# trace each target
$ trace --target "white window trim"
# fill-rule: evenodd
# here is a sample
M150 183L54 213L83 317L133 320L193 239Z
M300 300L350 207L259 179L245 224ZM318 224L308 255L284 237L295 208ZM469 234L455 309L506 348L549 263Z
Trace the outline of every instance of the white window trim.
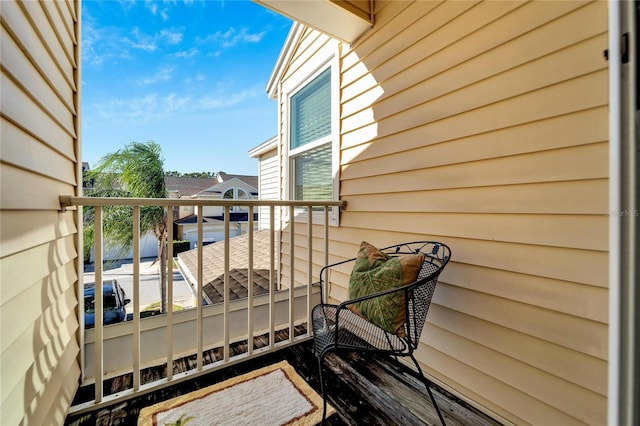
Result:
M284 192L284 198L293 201L291 157L303 152L323 145L330 141L332 145L332 200L339 200L340 166L339 162L340 158L340 87L339 58L337 46L334 53L323 60L318 60L318 65L314 66L311 71L294 79L295 75L282 86L282 105L284 115L281 147L282 147L283 170L284 176L283 182ZM331 134L318 140L294 149L290 149L290 114L291 98L314 79L329 68L331 69ZM339 207L332 207L329 213L329 226L339 226ZM313 212L313 223L320 224L324 223L324 212ZM296 215L296 222L307 223L307 214ZM281 212L283 221L289 221L289 210Z

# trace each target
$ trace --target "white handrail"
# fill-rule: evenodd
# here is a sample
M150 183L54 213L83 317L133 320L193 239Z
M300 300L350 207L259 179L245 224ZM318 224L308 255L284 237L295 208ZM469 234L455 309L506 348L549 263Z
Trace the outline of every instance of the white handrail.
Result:
M161 206L169 207L177 205L182 206L227 206L231 207L236 206L264 206L283 207L287 206L300 207L320 207L322 206L346 208L347 204L345 200L250 200L224 199L212 200L190 199L147 198L107 197L81 197L68 195L64 195L59 197L61 209L76 206Z

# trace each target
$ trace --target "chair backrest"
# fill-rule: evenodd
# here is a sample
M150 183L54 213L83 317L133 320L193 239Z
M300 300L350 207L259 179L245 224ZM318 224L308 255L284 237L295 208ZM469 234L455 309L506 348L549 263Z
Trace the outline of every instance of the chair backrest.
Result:
M392 246L381 250L394 255L423 253L425 257L422 267L415 282L406 286L405 299L407 317L405 324L405 339L411 348L415 349L418 344L439 276L451 258L451 252L448 246L442 243L430 241L419 241Z

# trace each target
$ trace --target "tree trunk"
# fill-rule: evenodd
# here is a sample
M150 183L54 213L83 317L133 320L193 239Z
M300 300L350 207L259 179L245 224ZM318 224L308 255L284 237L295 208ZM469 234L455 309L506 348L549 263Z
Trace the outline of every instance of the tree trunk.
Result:
M161 313L166 313L168 309L167 290L167 267L166 244L166 232L163 230L157 234L159 234L158 239L158 251L160 267L160 283L159 281L161 298L160 309Z

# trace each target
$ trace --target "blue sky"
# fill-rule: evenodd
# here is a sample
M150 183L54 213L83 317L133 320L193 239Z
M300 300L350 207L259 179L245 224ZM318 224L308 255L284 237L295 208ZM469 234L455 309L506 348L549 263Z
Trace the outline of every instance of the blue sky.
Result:
M82 9L82 158L92 166L104 155L122 148L131 141L144 142L152 139L162 147L165 170L182 172L221 171L233 174L257 174L257 160L248 157L248 151L276 134L277 118L277 103L266 95L266 85L291 25L290 20L250 1L231 0L217 1L180 0L150 1L113 0L105 1L85 0Z

